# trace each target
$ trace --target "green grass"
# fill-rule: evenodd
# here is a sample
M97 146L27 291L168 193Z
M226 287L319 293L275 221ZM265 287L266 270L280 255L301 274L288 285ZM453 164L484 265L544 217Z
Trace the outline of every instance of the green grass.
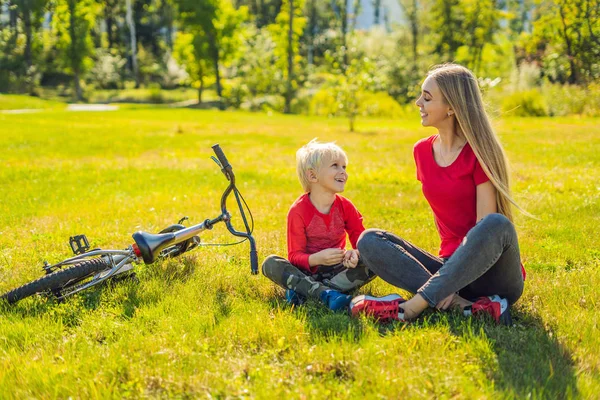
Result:
M508 328L450 313L427 313L414 323L385 325L330 312L314 301L294 310L282 301L282 291L262 276L250 276L247 245L197 249L178 259L138 268L139 284L128 282L94 289L59 304L44 298L31 298L11 306L0 304L0 398L119 398L123 397L226 398L246 397L261 398L596 398L600 390L600 346L598 302L600 295L600 183L600 122L597 118L505 119L495 123L513 166L513 187L516 199L539 220L518 215L516 222L528 275L524 295L513 311L517 325ZM412 144L433 131L420 127L417 116L408 120L358 120L357 133L347 133L347 121L306 117L158 108L142 108L103 113L72 113L57 111L26 115L0 114L0 287L0 293L41 276L43 261L55 262L69 255L68 236L85 232L94 247L123 248L132 242L131 233L137 230L156 231L186 215L195 223L218 214L219 195L227 183L210 158L210 146L219 141L235 169L240 187L254 214L260 259L272 253L285 255L285 218L288 207L301 192L295 176L295 149L313 138L336 141L348 151L350 179L345 194L362 210L366 226L386 228L435 253L438 240L430 211L415 178ZM232 241L222 225L202 235L204 242ZM360 291L382 295L395 289L377 279Z
M64 109L67 105L58 101L45 100L35 97L23 95L18 95L0 94L0 110L12 110L35 109Z
M92 103L171 103L192 100L197 100L198 94L197 90L192 88L182 88L170 90L162 90L159 88L142 88L138 89L108 90L96 90L91 93L89 100ZM208 91L202 95L204 100L212 99L217 95L212 91Z

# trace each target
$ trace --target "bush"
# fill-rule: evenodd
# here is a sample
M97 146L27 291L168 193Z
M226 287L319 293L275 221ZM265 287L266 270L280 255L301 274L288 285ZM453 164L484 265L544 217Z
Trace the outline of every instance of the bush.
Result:
M165 70L164 74L163 74L161 83L163 88L169 89L173 89L185 83L190 78L184 67L180 66L175 59L170 53L167 53L164 58Z
M248 98L248 88L240 78L235 78L227 80L223 79L221 82L222 86L222 100L226 107L240 108L241 104Z
M375 93L362 91L357 93L358 105L358 116L386 117L398 117L407 115L406 110L385 92L379 92ZM336 116L343 115L343 111L338 108L338 103L335 98L335 91L331 88L325 88L316 92L310 101L308 108L308 113L312 115L329 116Z
M563 116L576 114L580 115L595 116L600 116L600 85L596 84L591 84L588 88L572 85L563 85L546 82L542 86L541 90L548 108L548 115L553 116Z
M88 79L95 84L98 88L105 89L115 89L120 88L123 81L122 72L126 64L126 60L117 54L111 54L110 50L102 49L98 49L96 52L96 61L93 68L90 71Z
M541 93L536 89L532 89L526 91L516 92L509 95L505 96L502 102L502 109L503 113L513 116L519 116L523 117L532 116L544 116L548 115L547 106Z

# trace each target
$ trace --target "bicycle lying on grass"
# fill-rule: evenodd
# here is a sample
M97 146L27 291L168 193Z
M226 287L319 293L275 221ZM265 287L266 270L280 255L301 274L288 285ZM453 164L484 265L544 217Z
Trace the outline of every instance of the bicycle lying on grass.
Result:
M75 256L52 265L44 263L45 276L8 292L0 297L13 304L20 300L38 293L53 295L60 300L112 278L131 275L135 263L151 264L158 259L178 256L194 248L202 245L198 234L220 222L224 222L228 230L232 235L245 238L234 245L249 240L250 246L251 274L258 274L258 264L256 246L252 233L254 224L251 212L236 186L234 172L220 146L217 144L212 147L217 158L211 157L221 168L229 183L221 198L221 214L213 219L208 219L197 225L186 227L182 224L187 217L155 234L139 231L132 235L135 243L124 250L107 250L97 249L89 250L89 243L85 235L71 236L69 243ZM233 192L245 227L245 232L237 231L231 223L231 216L227 210L227 198ZM249 226L244 209L249 212L251 223Z

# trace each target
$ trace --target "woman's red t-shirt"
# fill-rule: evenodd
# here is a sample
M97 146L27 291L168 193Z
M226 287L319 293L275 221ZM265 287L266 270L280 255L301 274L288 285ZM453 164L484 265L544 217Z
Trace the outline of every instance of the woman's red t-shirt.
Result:
M441 240L439 255L444 258L450 257L459 245L466 234L476 223L476 186L489 181L468 142L461 150L455 161L447 167L440 167L434 159L433 150L433 143L439 135L434 135L416 142L413 151L416 164L417 178L422 184L422 190L433 211L435 221Z
M415 144L413 151L416 166L417 178L422 184L422 191L434 214L434 218L441 240L439 256L443 258L449 258L458 247L470 229L475 226L477 219L476 186L490 180L483 170L472 149L467 142L461 150L455 161L446 167L439 166L435 160L433 153L433 144L438 134L422 139ZM521 265L522 273L525 280L526 273L522 263Z

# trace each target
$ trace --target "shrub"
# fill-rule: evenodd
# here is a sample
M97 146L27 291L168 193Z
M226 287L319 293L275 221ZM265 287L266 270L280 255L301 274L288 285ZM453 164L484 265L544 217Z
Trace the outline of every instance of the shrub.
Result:
M548 115L547 106L541 93L535 89L525 91L517 92L505 96L502 102L502 109L503 113L514 116L519 116L523 117L530 116L544 116Z
M406 115L406 110L385 92L368 92L362 91L357 93L358 112L358 116L388 117L398 117ZM335 91L331 88L325 88L316 92L313 96L308 106L308 113L312 115L331 116L345 115L339 108L338 103L335 97Z
M546 81L542 86L541 90L548 108L548 114L552 116L563 116L575 114L591 116L600 116L600 85L594 83L586 88L579 86L554 84Z
M162 88L172 89L180 85L185 83L189 78L189 76L184 67L181 66L169 52L165 56L165 71L162 77Z
M98 49L96 52L96 61L89 74L89 80L94 83L98 88L107 89L116 89L120 87L123 80L122 72L126 64L126 60L117 54L112 54L108 49Z

